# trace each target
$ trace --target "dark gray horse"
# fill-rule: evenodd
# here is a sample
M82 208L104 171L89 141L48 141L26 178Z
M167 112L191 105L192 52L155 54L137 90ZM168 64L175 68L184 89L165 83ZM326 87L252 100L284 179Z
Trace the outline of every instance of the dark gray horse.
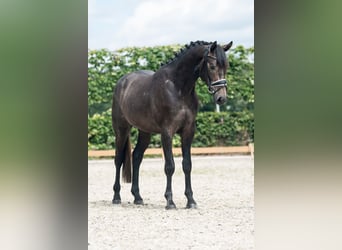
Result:
M187 198L187 208L195 208L196 204L191 186L191 145L195 130L195 120L198 108L198 102L195 90L196 80L200 77L208 86L209 91L214 97L215 103L222 105L226 100L226 71L229 65L225 53L232 45L232 41L228 44L221 46L215 42L211 43L200 41L192 42L177 54L173 60L156 71L139 71L127 74L119 80L114 91L112 113L113 128L115 133L116 147L115 165L116 169L113 203L117 204L121 203L120 190L120 169L123 164L123 179L127 182L131 182L131 148L129 135L132 126L138 128L139 132L138 141L133 153L133 178L131 191L134 197L134 204L144 204L139 191L139 169L144 153L150 142L151 133L160 133L165 160L165 172L167 179L165 197L167 201L166 209L176 208L172 196L172 177L175 167L172 151L172 139L175 133L179 134L181 138L183 159L182 164L185 177L185 194Z

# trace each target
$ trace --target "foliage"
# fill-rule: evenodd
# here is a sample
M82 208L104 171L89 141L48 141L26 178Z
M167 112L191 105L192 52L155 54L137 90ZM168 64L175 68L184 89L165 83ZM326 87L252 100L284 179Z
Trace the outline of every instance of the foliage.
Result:
M229 51L229 57L230 67L227 72L226 78L228 81L228 100L227 104L221 107L221 113L207 112L202 111L215 111L215 105L212 97L208 92L206 84L199 79L196 85L196 92L198 96L200 104L200 111L197 118L197 130L194 141L193 146L236 145L243 144L248 140L254 140L254 119L253 115L254 105L254 61L253 63L254 48L246 48L239 46ZM111 126L111 107L113 90L117 81L124 75L133 71L145 69L156 71L160 66L160 64L168 61L173 58L175 53L181 49L181 45L170 45L172 46L140 47L124 48L113 52L105 49L88 51L88 149L108 149L114 147L114 137ZM161 143L159 135L152 135L150 147L160 147ZM132 129L131 138L133 144L135 145L138 133L136 129ZM180 137L176 136L173 142L175 146L180 146Z
M94 114L91 118L88 114L88 149L111 149L114 145L114 136L112 128L111 115L111 109L110 109L100 114Z
M92 50L88 52L88 112L91 116L96 113L100 113L107 110L111 107L113 90L117 81L126 74L138 70L145 70L145 69L157 71L161 63L166 61L173 57L174 53L179 50L180 46L176 45L174 46L161 46L150 48L146 47L142 48L137 47L121 49L117 51L113 52L104 49L100 50Z
M133 71L145 69L156 71L162 63L172 59L175 53L180 50L181 45L172 45L174 46L138 47L126 48L113 52L106 50L92 50L88 52L88 99L89 115L106 111L111 107L113 89L117 81L124 75ZM253 110L254 106L254 63L249 59L254 53L254 48L246 48L239 46L229 51L229 56L230 68L227 72L226 78L228 81L228 103L220 109L223 110L240 111L246 109ZM200 111L214 111L215 107L212 96L208 93L206 84L199 79L196 85L196 92L199 98L200 104Z
M241 46L237 46L229 56L230 69L229 69L226 77L228 81L228 96L227 109L233 111L251 110L252 112L254 109L254 63L252 60L251 56L254 56L254 47L246 49Z
M196 119L196 124L197 128L192 146L196 147L219 146L226 146L247 145L249 142L254 140L254 120L253 113L246 111L240 111L236 112L205 112L199 113Z
M197 147L218 146L246 145L249 141L253 141L254 137L254 120L253 113L246 111L239 111L237 112L202 112L198 114L196 121L197 128L192 146ZM114 136L112 131L111 118L111 110L108 110L100 115L96 114L91 117L88 117L88 149L111 149L115 148ZM160 147L161 143L160 134L153 134L151 140L150 147ZM138 131L134 127L131 131L131 141L133 146L136 144L138 136ZM173 138L173 147L181 147L179 134Z

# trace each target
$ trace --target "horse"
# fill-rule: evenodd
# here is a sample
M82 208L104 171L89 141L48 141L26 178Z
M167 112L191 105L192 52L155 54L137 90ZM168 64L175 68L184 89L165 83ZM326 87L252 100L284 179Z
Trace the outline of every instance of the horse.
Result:
M232 42L221 46L215 42L196 41L188 44L167 63L161 66L157 71L143 70L128 73L118 80L113 93L112 114L112 123L115 136L115 164L116 170L113 188L114 194L112 204L121 204L120 189L120 170L123 165L122 177L124 182L132 183L131 192L134 197L134 204L140 205L144 204L139 189L139 169L145 151L149 144L152 133L160 133L164 157L164 171L166 175L166 190L164 196L166 200L166 209L176 209L172 193L172 178L175 168L172 150L172 138L177 133L181 136L182 167L185 177L185 195L187 199L186 208L197 208L197 204L194 199L191 184L191 172L192 168L191 153L191 145L195 131L195 121L198 109L198 101L195 90L196 81L199 77L206 83L209 91L213 96L216 104L222 105L227 99L227 81L225 77L229 63L225 53L231 48ZM131 154L130 131L133 125L139 130L137 144Z

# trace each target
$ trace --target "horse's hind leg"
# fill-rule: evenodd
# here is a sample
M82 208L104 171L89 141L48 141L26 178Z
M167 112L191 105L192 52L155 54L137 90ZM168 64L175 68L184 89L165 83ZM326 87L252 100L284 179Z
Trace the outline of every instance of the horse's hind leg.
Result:
M116 146L115 153L115 165L116 169L115 180L113 187L114 192L114 196L112 202L114 204L120 204L121 202L120 192L121 188L120 181L120 172L121 166L123 163L125 159L125 155L127 148L125 147L130 147L129 139L130 127L131 126L126 126L128 127L115 128L115 142Z
M134 198L134 204L143 204L143 200L141 196L140 197L139 186L139 171L140 165L142 161L144 153L150 142L151 136L151 134L143 132L144 131L139 130L138 142L133 152L133 175L131 193L133 194Z

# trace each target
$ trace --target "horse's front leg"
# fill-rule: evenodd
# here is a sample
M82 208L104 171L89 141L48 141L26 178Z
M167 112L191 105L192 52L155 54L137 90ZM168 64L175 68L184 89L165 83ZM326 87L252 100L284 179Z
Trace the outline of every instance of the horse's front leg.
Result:
M166 191L165 192L165 197L167 201L166 209L175 209L176 207L175 203L173 202L172 191L172 176L175 170L175 165L172 153L172 134L168 133L169 132L165 132L161 134L161 140L163 148L164 155L165 161L165 168L164 168L167 179Z
M182 151L182 157L183 155L182 165L183 171L185 175L185 195L187 198L187 203L186 208L197 208L197 204L193 198L193 193L191 185L191 172L192 168L191 153L191 145L194 135L194 134L195 129L194 126L187 130L184 130L182 134L181 133Z

